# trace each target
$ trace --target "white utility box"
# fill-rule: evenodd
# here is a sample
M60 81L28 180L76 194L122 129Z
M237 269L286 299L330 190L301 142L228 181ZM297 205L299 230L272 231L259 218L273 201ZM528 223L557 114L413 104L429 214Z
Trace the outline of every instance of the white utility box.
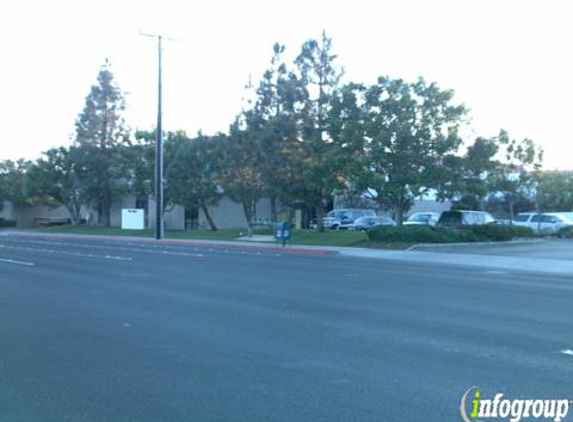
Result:
M121 229L125 229L136 230L141 230L145 228L144 221L144 209L122 209Z

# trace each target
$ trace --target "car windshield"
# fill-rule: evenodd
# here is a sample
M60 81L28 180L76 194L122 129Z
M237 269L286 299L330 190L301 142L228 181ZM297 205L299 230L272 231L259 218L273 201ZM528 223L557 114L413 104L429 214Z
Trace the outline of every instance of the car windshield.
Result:
M340 218L344 215L344 211L336 210L335 210L328 212L327 215L328 218Z
M415 222L424 222L422 223L428 222L431 218L431 214L413 214L408 220L408 221Z
M514 219L514 221L519 222L527 222L530 216L530 214L518 214Z
M460 224L462 221L462 215L460 212L456 211L448 211L450 212L445 212L441 214L440 221L439 219L440 224Z

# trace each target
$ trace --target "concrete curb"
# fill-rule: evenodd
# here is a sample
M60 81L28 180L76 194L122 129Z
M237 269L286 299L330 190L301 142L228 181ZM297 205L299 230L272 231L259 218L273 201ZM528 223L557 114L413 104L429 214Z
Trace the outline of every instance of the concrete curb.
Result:
M521 239L519 240L504 241L476 242L470 242L448 243L425 243L417 244L413 245L406 249L406 251L413 251L420 248L452 247L461 246L479 246L506 245L526 244L531 243L540 243L545 242L545 239Z

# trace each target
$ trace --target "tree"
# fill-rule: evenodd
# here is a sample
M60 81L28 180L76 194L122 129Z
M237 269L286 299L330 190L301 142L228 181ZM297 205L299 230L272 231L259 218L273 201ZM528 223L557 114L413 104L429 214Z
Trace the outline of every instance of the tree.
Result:
M442 90L434 83L427 84L422 78L414 83L407 83L400 79L395 80L380 76L378 83L367 88L364 95L364 157L362 161L362 171L358 173L356 183L376 201L382 206L393 210L397 223L401 225L404 213L410 209L415 198L423 196L439 188L450 173L450 164L461 143L458 133L458 128L466 111L463 106L452 104L454 91Z
M30 160L19 159L18 161L7 160L0 162L0 189L1 199L11 202L18 215L18 226L22 227L24 223L24 219L23 211L27 208L39 204L38 191L34 178L30 176L31 171L34 165Z
M332 40L323 32L320 42L314 40L310 40L304 43L299 55L295 60L305 91L304 106L301 113L303 162L301 162L303 183L300 184L300 194L316 211L319 232L324 230L323 220L325 203L332 194L333 185L337 185L337 177L333 169L332 156L337 155L333 151L335 147L328 135L328 127L327 116L330 109L333 96L337 89L343 70L335 65L336 56L332 52Z
M135 135L135 140L123 145L119 149L119 156L116 160L123 169L123 173L127 175L127 189L129 193L141 198L146 198L151 195L154 195L155 187L155 131L137 131ZM183 129L177 131L171 131L164 134L163 151L164 174L167 175L171 166L180 147L190 140ZM174 201L170 194L171 190L167 189L169 182L167 176L164 180L165 187L164 191L163 212L167 211L175 205Z
M68 211L72 225L79 224L81 207L86 204L86 193L83 188L85 177L78 168L75 158L76 148L72 146L68 149L61 147L59 148L52 148L44 153L45 157L38 160L31 172L32 177L37 181L39 191L44 195L54 200L57 204L65 206Z
M507 204L510 220L513 221L515 213L515 205L518 200L523 197L533 197L535 185L535 173L540 169L543 158L543 150L536 145L532 140L526 139L519 141L510 138L509 134L505 130L501 130L495 140L499 146L498 152L498 156L495 167L489 176L489 181L490 189L493 193L501 195L504 200Z
M444 157L443 168L447 171L443 172L443 179L438 188L438 198L442 200L447 199L454 199L453 207L457 209L474 210L481 210L486 199L490 192L490 187L488 183L488 177L497 165L494 158L498 152L499 146L495 138L478 137L467 149L465 155L448 155Z
M216 205L222 195L218 182L221 166L220 153L221 149L217 144L225 138L221 136L208 137L201 134L196 138L185 140L180 144L167 172L167 190L173 201L186 207L199 207L203 212L212 231L218 230L209 212L209 206Z
M265 190L265 194L269 196L271 211L271 221L277 221L277 198L281 199L283 203L291 200L288 187L292 185L293 168L299 156L298 124L299 111L305 94L300 80L293 72L289 71L282 57L285 47L276 43L273 47L273 54L270 67L266 70L256 91L257 97L253 108L245 116L247 125L256 145L254 153L257 157L256 163L261 175Z
M256 204L264 195L264 187L263 178L256 162L256 155L252 153L256 148L256 141L252 130L246 125L244 120L239 117L231 126L228 136L220 139L218 145L221 149L220 155L222 160L220 176L221 185L225 193L234 201L242 204L246 221L249 228L254 224L256 217Z
M113 157L119 145L127 140L127 134L121 114L125 108L125 104L122 93L113 78L109 62L105 62L99 72L96 85L92 86L83 110L76 122L76 128L77 164L86 178L82 180L83 188L89 200L96 203L98 214L98 223L108 227L110 223L110 211L113 200L123 192L124 174L120 171L122 167L114 167Z
M543 171L538 173L536 179L536 199L540 210L549 212L550 211L558 212L565 211L570 212L573 208L573 172L569 171L559 171Z

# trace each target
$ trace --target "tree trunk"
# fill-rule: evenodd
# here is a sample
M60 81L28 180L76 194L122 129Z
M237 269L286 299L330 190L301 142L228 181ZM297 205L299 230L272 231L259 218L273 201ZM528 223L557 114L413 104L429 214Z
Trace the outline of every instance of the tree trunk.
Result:
M203 205L202 204L201 208L210 227L211 232L212 231L216 231L218 229L217 228L210 214L207 206Z
M111 222L110 218L111 210L111 194L107 188L102 199L102 225L106 227L109 227Z
M403 220L403 209L402 205L396 205L393 207L395 220L397 226L402 226Z
M271 220L273 223L277 222L277 199L275 195L272 195L270 198L270 204Z
M68 213L70 217L70 219L71 225L75 226L78 225L79 221L79 212L78 208L75 204L71 204L67 206Z
M325 229L324 224L324 207L323 209L322 201L320 201L320 203L316 208L317 228L319 232L324 232Z
M16 212L17 212L18 216L17 224L18 228L23 228L24 222L24 213L23 208L21 209L17 207L14 207Z
M243 201L242 204L244 213L248 228L250 229L252 226L252 201Z
M513 222L514 218L514 203L513 199L510 199L509 201L509 205L510 221Z

